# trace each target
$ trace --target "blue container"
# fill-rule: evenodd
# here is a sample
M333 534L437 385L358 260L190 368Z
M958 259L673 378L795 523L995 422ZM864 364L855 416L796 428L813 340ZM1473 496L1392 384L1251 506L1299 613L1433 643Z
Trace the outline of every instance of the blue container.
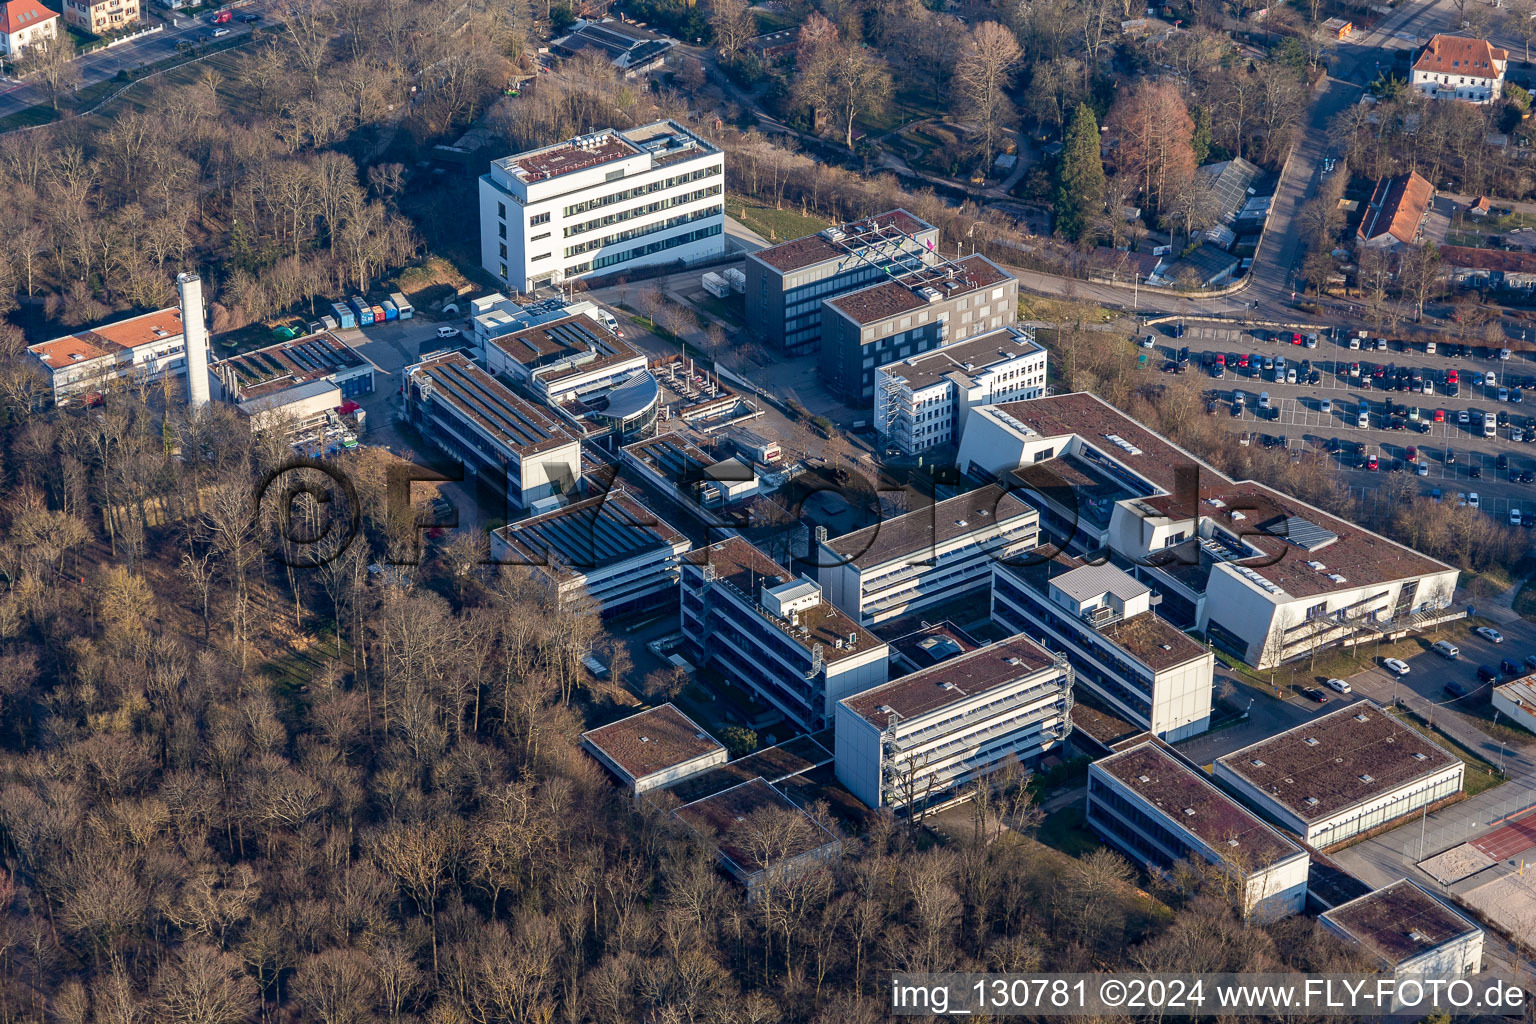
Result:
M357 325L354 311L348 305L341 303L333 303L332 309L340 327L344 329L355 328Z
M387 299L380 303L384 312L386 321L394 321L398 319L399 313L398 309L394 303Z
M360 296L354 296L349 300L349 304L356 314L358 326L367 326L374 324L374 317L372 307L367 301Z

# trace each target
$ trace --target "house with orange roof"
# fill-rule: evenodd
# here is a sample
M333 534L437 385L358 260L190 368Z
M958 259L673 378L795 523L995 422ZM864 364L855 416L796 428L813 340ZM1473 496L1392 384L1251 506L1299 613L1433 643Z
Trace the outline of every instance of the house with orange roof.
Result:
M1508 51L1494 46L1486 40L1447 35L1435 35L1416 59L1411 71L1410 84L1415 90L1432 99L1455 99L1477 104L1490 104L1500 99L1508 62Z
M36 0L11 0L0 3L0 56L19 56L30 46L46 44L58 36L59 14L43 6Z
M1435 193L1431 183L1415 171L1408 174L1381 178L1375 188L1357 232L1358 241L1368 248L1386 248L1417 243Z
M151 383L169 373L185 373L185 346L180 308L174 306L77 332L30 346L28 351L49 383L55 404L64 404L75 396L104 390L118 382Z

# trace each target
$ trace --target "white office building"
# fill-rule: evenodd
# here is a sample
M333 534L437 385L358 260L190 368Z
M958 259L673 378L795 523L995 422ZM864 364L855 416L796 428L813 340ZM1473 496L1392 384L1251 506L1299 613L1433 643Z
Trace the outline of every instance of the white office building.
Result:
M1213 773L1253 806L1321 850L1376 830L1458 794L1462 788L1465 764L1421 733L1398 721L1371 701L1361 701L1216 759Z
M1020 565L995 565L992 596L992 619L1008 632L1022 632L1041 640L1050 649L1065 652L1077 672L1077 683L1094 691L1116 714L1166 740L1176 741L1204 732L1210 725L1214 667L1214 653L1153 612L1154 593L1115 565L1084 565L1063 554L1049 559L1032 559Z
M495 564L525 566L552 590L559 606L569 608L592 604L606 616L676 607L681 558L690 549L690 541L624 488L616 489L497 529L490 534L490 557Z
M956 458L962 473L1024 485L1015 492L1041 510L1041 533L1075 555L1108 549L1162 598L1161 614L1182 628L1201 632L1212 644L1251 665L1265 668L1333 646L1405 635L1462 615L1451 606L1458 574L1454 568L1266 486L1228 478L1091 394L1075 393L973 409Z
M1086 817L1088 826L1134 861L1149 868L1165 868L1192 855L1219 867L1240 884L1243 913L1262 921L1272 921L1304 910L1311 858L1303 849L1224 794L1202 773L1191 768L1161 744L1152 740L1090 764Z
M970 411L977 406L1038 398L1046 393L1047 351L1034 341L1032 329L1011 326L876 368L874 423L886 443L910 455L959 441Z
M914 809L940 804L961 794L965 785L1010 763L1032 765L1064 741L1070 728L1072 673L1068 664L1021 635L964 654L840 701L836 713L836 772L839 780L867 806Z
M993 564L1013 562L1034 548L1039 538L1038 513L1029 505L995 485L989 485L831 540L818 537L817 574L828 600L866 626L906 615L986 589L991 585Z
M1319 921L1329 930L1372 956L1386 974L1450 978L1480 972L1485 934L1479 926L1411 880L1402 879L1320 914Z
M815 732L832 724L838 700L888 681L889 647L823 598L819 585L805 577L797 578L742 537L732 537L690 555L682 564L682 632L690 660L701 668L714 671L771 706L802 730Z
M410 423L445 453L464 462L467 472L506 492L509 515L525 512L537 503L574 493L582 476L581 441L568 431L555 413L518 396L463 354L454 352L407 367L404 372L404 407Z
M495 160L480 180L481 266L510 289L521 292L582 277L619 273L636 267L707 259L724 253L723 152L674 121L665 120L628 130L605 129L550 146Z
M181 308L171 307L98 326L29 346L28 350L50 388L50 398L59 405L83 394L105 391L120 383L128 386L149 384L169 373L180 375L186 371L185 341Z

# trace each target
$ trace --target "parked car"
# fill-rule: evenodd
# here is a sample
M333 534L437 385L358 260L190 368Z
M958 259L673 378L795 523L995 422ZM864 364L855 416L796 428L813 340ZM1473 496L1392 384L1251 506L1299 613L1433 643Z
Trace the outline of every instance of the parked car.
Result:
M437 330L437 338L444 339L458 337L461 333L459 329L451 326L440 326Z
M1442 640L1435 643L1431 646L1431 650L1448 660L1456 660L1459 656L1459 648L1448 640Z
M1300 690L1301 694L1310 700L1323 705L1329 701L1328 695L1322 690L1315 687L1302 687Z
M1412 668L1405 662L1400 659L1394 658L1388 658L1383 661L1383 667L1393 674L1400 677L1409 674Z
M1504 639L1501 633L1497 630L1491 627L1486 626L1476 627L1474 631L1477 635L1496 644L1501 644Z
M229 29L225 28L217 28L213 30L213 38L217 39L221 36L225 36L229 35Z
M1341 694L1348 694L1352 692L1352 688L1348 681L1337 678L1331 678L1326 681L1326 685L1330 688Z
M1468 692L1467 688L1463 684L1453 681L1445 684L1444 689L1445 694L1454 699L1458 699L1467 696Z
M1505 675L1510 676L1520 675L1521 671L1520 666L1508 659L1503 659L1500 663L1500 672Z
M1477 676L1480 682L1493 682L1497 680L1498 674L1492 667L1485 665L1480 665L1477 670Z

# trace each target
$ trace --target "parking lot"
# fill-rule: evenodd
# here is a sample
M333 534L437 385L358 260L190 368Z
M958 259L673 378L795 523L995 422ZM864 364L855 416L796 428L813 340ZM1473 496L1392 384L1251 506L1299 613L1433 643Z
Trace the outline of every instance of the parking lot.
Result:
M1180 333L1164 324L1153 337L1157 364L1165 367L1188 347L1186 372L1199 375L1213 403L1212 412L1254 445L1283 443L1292 450L1326 454L1330 449L1352 485L1368 496L1393 469L1412 474L1424 494L1439 489L1448 501L1460 493L1478 493L1480 508L1504 520L1512 507L1536 516L1536 487L1520 478L1536 471L1536 390L1529 401L1514 402L1513 384L1536 385L1533 365L1526 353L1512 353L1510 359L1462 357L1426 353L1422 344L1394 343L1387 351L1353 351L1329 332L1319 332L1315 349L1289 342L1290 331L1261 330L1257 334L1230 326L1190 324ZM1306 369L1295 384L1261 366L1264 358L1283 357L1287 368ZM1396 371L1407 385L1416 371L1422 380L1417 390L1382 390ZM1230 364L1250 363L1223 367L1219 377L1206 365L1218 353ZM1483 436L1482 413L1496 419L1495 437ZM1446 376L1453 369L1458 377L1458 395L1447 395ZM1470 383L1490 370L1499 382L1492 386ZM1411 445L1425 472L1406 460ZM1368 428L1357 425L1362 404L1367 413ZM1260 396L1267 393L1269 409L1260 410ZM1506 401L1498 401L1498 387L1506 387ZM1377 470L1368 468L1371 455L1377 458ZM1361 363L1359 376L1350 372L1354 363ZM1423 381L1429 380L1431 394L1424 394ZM1314 382L1302 382L1315 370ZM1233 408L1239 392L1243 403Z

